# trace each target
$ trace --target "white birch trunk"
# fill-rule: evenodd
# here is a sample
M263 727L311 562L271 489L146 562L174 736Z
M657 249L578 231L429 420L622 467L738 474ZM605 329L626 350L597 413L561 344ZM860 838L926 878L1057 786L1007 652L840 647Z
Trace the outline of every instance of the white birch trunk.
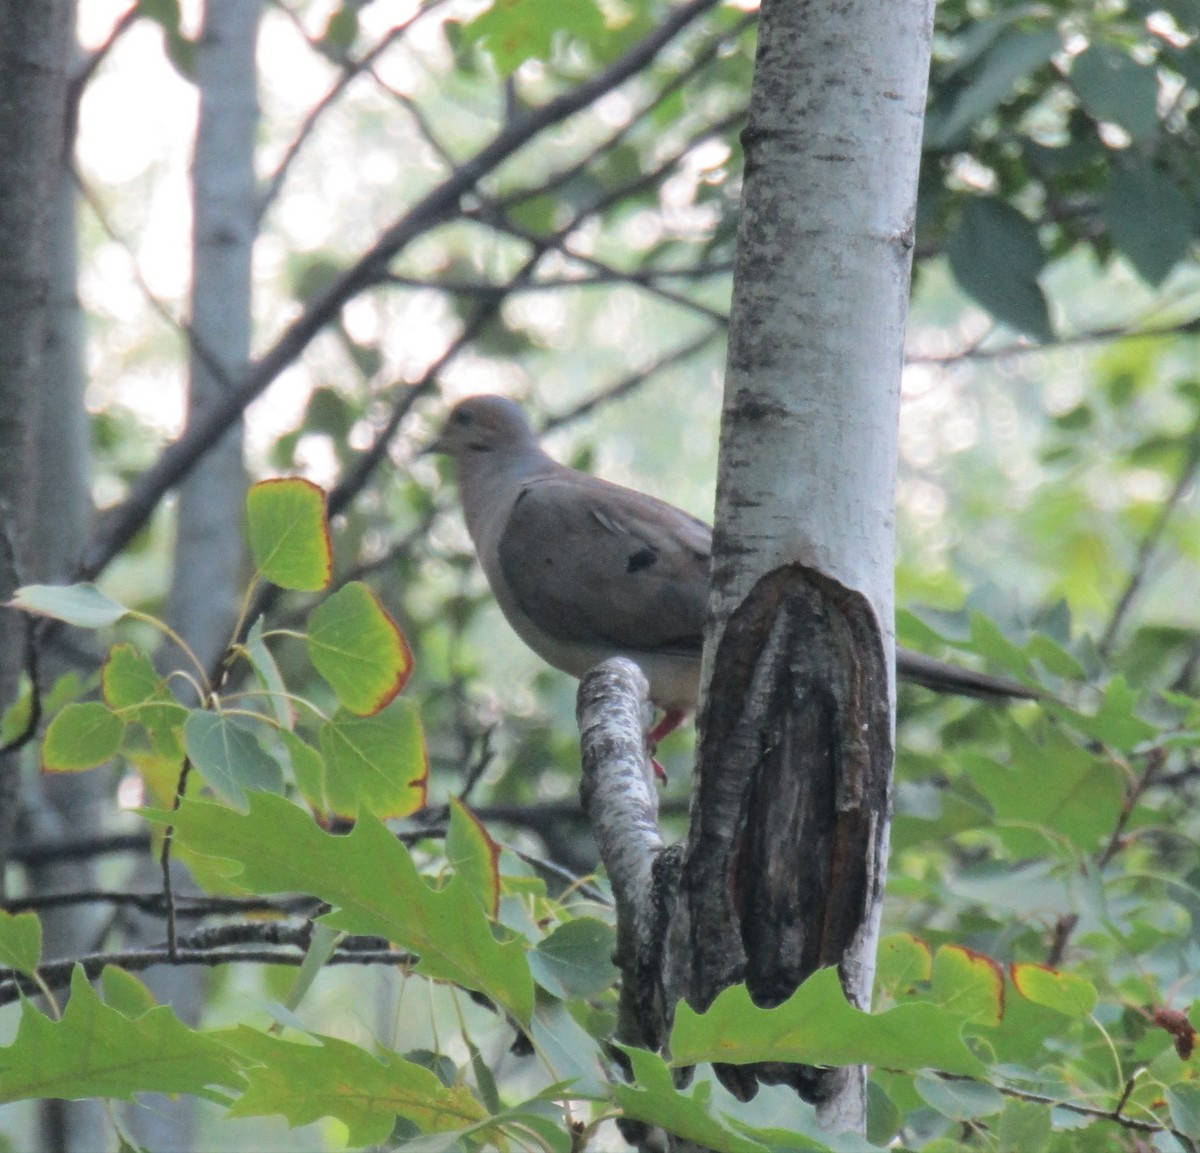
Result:
M932 0L858 1L835 5L793 0L765 4L749 130L721 437L716 517L720 537L710 600L711 629L705 680L727 619L763 573L798 560L869 596L878 615L889 657L893 648L894 489L900 376L914 234L916 191L931 38Z
M744 974L757 999L772 1004L817 967L838 963L851 1001L869 1003L886 865L894 720L894 497L900 378L933 12L932 0L851 0L835 6L810 0L767 0L763 7L749 123L721 438L713 569L698 760L700 802L689 840L684 886L695 894L719 872L713 860L751 860L762 875L796 874L773 888L742 884L723 911L736 944L711 953L691 974L691 995L711 998L722 966ZM861 1070L805 1082L830 1129L865 1127L865 1096ZM800 947L772 973L770 957L799 933ZM766 1070L766 1079L792 1080L787 1070ZM788 907L805 909L798 925L789 922Z

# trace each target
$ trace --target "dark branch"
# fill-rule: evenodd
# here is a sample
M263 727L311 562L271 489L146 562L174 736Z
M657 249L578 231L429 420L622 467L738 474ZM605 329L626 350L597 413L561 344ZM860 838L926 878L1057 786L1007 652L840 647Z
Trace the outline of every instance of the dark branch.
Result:
M316 334L337 316L344 304L385 274L388 262L417 237L454 216L462 198L484 177L544 130L572 116L640 71L681 31L717 4L718 0L692 0L678 7L648 36L599 75L507 124L493 140L417 203L380 236L368 252L327 286L228 394L225 399L162 453L157 463L140 476L125 501L111 510L84 550L76 574L83 579L93 579L137 533L167 491L177 483L265 388L304 351Z

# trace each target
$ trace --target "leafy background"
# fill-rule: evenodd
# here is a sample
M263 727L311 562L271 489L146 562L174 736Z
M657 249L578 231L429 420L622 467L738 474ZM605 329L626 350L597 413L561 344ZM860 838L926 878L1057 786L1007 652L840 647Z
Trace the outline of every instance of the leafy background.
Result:
M898 498L900 638L1027 678L1065 702L1006 710L904 693L894 842L878 1008L927 1015L838 1056L876 1062L871 1137L923 1149L1185 1148L1200 1135L1200 1095L1177 1021L1195 996L1196 473L1200 399L1195 350L1200 8L1193 3L946 3L938 7L903 404ZM461 968L441 971L403 925L345 912L356 894L258 872L266 844L291 844L300 810L237 784L257 823L189 798L177 819L178 850L208 892L228 893L233 859L238 900L300 889L338 907L334 928L421 955L415 974L331 965L298 987L291 963L214 967L200 1033L171 1022L130 975L109 969L97 999L79 978L61 1024L27 1006L3 1011L3 1082L14 1099L52 1093L11 1073L40 1060L68 1079L79 1029L116 1047L177 1054L123 1081L74 1083L83 1095L182 1090L204 1097L201 1147L334 1148L457 1131L475 1121L493 1126L453 1140L488 1143L500 1126L518 1146L564 1148L563 1110L541 1091L575 1076L574 1118L597 1122L596 1148L621 1147L605 1111L652 1116L723 1149L819 1146L798 1106L766 1092L752 1109L734 1102L707 1071L678 1092L655 1057L634 1055L635 1086L601 1084L596 1040L612 1020L603 889L569 888L529 857L586 875L595 862L575 801L578 772L572 682L540 667L506 631L473 563L445 469L416 455L451 398L502 390L526 400L558 457L709 514L740 164L738 137L753 69L752 6L712 5L630 82L546 133L495 170L452 218L426 231L306 349L247 414L248 456L255 475L299 474L330 488L350 473L390 414L404 415L387 459L332 522L335 581L367 579L416 658L401 705L420 713L432 805L464 792L499 842L499 885L489 844L469 824L456 851L409 828L416 870L441 881L455 921L484 928L494 910L525 958L498 989L462 971L463 942L446 946ZM515 118L603 70L666 18L667 4L499 0L489 7L436 4L399 35L395 5L315 2L268 8L260 51L260 178L282 172L255 251L257 353L395 218ZM138 3L83 92L78 143L96 500L117 503L179 425L188 145L195 7ZM102 577L103 590L136 613L161 614L170 570L173 507L167 503ZM175 779L149 725L147 742L100 772L133 799L168 808ZM730 1001L721 1046L846 1028L835 999L775 1027ZM282 682L325 708L334 702L304 643L279 639L270 648ZM39 953L18 893L2 935L5 965L29 973ZM689 734L667 744L666 808L679 825L689 784ZM99 0L82 0L81 33L91 49L106 43L118 14ZM513 1029L456 986L488 993L528 1027L535 1055L512 1049ZM334 1069L377 1087L374 1105L319 1096ZM303 628L319 598L296 591L275 605L269 624ZM104 641L151 647L156 634L142 617L124 615ZM693 1060L733 1059L700 1024L684 1049ZM13 1148L30 1129L30 1105L0 1111ZM129 862L104 856L100 882L123 886ZM111 836L145 832L144 817L113 815ZM472 337L432 379L427 372L464 330ZM511 287L532 250L544 253L523 292ZM355 832L366 853L394 853L376 833ZM333 942L304 935L300 940L316 963ZM169 707L153 694L119 707ZM1120 1108L1123 1126L1090 1117ZM974 1075L962 1083L919 1070Z

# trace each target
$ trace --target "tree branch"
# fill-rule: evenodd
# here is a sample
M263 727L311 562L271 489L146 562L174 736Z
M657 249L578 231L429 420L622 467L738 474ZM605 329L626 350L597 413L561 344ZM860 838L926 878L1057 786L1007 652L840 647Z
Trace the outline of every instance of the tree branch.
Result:
M83 553L76 574L81 579L93 579L134 536L163 497L272 381L303 352L315 335L359 292L378 281L389 261L418 236L453 217L464 194L472 190L482 178L544 130L570 117L641 70L680 32L719 2L715 0L691 0L674 9L656 29L599 75L507 124L483 149L422 198L381 235L367 253L325 287L238 384L192 430L164 450L157 462L137 479L125 501L111 509Z

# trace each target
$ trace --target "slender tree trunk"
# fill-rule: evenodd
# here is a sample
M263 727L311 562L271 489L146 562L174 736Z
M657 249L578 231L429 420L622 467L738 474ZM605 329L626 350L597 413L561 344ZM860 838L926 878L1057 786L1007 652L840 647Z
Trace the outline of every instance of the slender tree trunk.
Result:
M256 228L257 203L254 161L258 114L255 55L261 0L207 0L204 25L196 59L196 77L202 102L193 166L194 233L191 326L195 344L190 355L189 425L202 421L244 374L249 362L251 327L251 257ZM247 482L242 456L242 424L237 421L180 486L174 573L168 604L168 619L207 666L211 667L230 638L244 581L242 515Z
M30 580L51 583L67 581L92 525L90 424L85 405L84 323L78 295L77 192L69 161L70 141L58 167L48 229L50 244L50 287L47 334L38 387L39 405L35 436L36 456L31 489L35 510L30 537ZM105 772L31 777L23 797L22 816L25 838L35 841L57 841L102 833L106 814L111 808L111 778ZM43 1149L87 1153L98 1148L108 1127L103 1107L96 1101L73 1102L50 1100L42 1102ZM43 912L43 954L49 959L92 952L103 933L106 911L81 905ZM71 629L54 629L40 647L38 677L44 694L64 672L94 669L99 662L93 634ZM75 891L96 887L93 861L51 862L29 870L28 887L32 893ZM72 41L71 58L78 61L78 53Z
M0 169L0 602L8 600L14 588L28 578L28 532L33 512L30 495L41 363L47 334L50 269L49 211L64 151L66 93L74 8L72 0L50 0L32 5L23 0L0 0L0 133L5 159ZM26 661L26 623L18 613L0 611L0 709L13 702ZM16 812L18 757L0 756L0 878L11 844Z
M78 320L74 304L74 231L67 170L67 96L75 14L74 0L48 0L33 5L21 0L0 0L0 134L5 158L0 173L0 601L8 600L16 586L61 570L60 562L81 547L89 489L76 487L75 467L86 467L86 454L59 456L78 448L68 431L82 415ZM61 1102L44 1102L39 1112L41 1147L49 1153L95 1147L99 1109L68 1108ZM12 611L0 613L0 709L12 702L27 661L27 620ZM92 789L73 790L56 781L46 789L30 787L26 814L30 835L78 815L75 802L91 803ZM0 867L6 859L17 814L19 753L0 757ZM51 954L77 943L85 929L82 919L48 919L44 949ZM55 884L60 878L34 875L29 882L32 889ZM52 461L57 473L53 492L40 465Z
M763 7L749 122L721 438L709 630L698 756L699 794L683 869L684 926L694 943L680 976L692 1004L704 1006L732 979L745 979L759 1003L777 1004L819 966L838 965L849 999L865 1008L870 999L888 847L894 726L893 639L894 496L900 374L910 275L918 171L932 29L933 0L853 0L833 6L808 0L767 0ZM765 1068L760 1078L791 1081L819 1102L825 1123L835 1129L865 1127L863 1070L795 1073Z
M196 81L200 90L200 114L193 164L193 267L190 323L194 340L189 362L189 425L202 421L244 374L249 363L251 330L251 258L257 223L257 194L254 164L258 117L256 47L262 0L206 0L203 30L196 54ZM174 571L167 607L168 620L208 670L213 668L230 640L244 583L243 512L247 479L242 457L242 426L240 420L220 439L180 486ZM195 1100L150 1094L124 1114L132 1135L149 1149L185 1151L195 1142ZM154 994L194 1025L205 1001L205 975L202 970L161 968L145 976ZM162 940L162 920L148 919L134 925L134 940ZM160 879L158 867L147 862L138 887L153 887ZM173 869L174 885L181 890L191 884L183 869ZM171 653L168 659L179 662L182 654Z
M585 802L618 901L622 1040L656 1049L665 1043L680 998L703 1010L728 984L744 981L759 1005L779 1005L817 968L837 965L850 1001L869 1005L888 851L894 731L893 510L899 391L923 115L932 29L932 0L849 0L836 6L809 0L764 0L749 122L725 391L696 790L686 844L663 850L637 751L638 672L614 660L591 672L580 687ZM789 1084L817 1105L822 1124L834 1131L866 1129L864 1069L809 1069L778 1063L721 1070L731 1090L749 1098L760 1082ZM663 1136L631 1126L627 1135L645 1149L660 1147ZM672 1137L676 1152L696 1148Z

